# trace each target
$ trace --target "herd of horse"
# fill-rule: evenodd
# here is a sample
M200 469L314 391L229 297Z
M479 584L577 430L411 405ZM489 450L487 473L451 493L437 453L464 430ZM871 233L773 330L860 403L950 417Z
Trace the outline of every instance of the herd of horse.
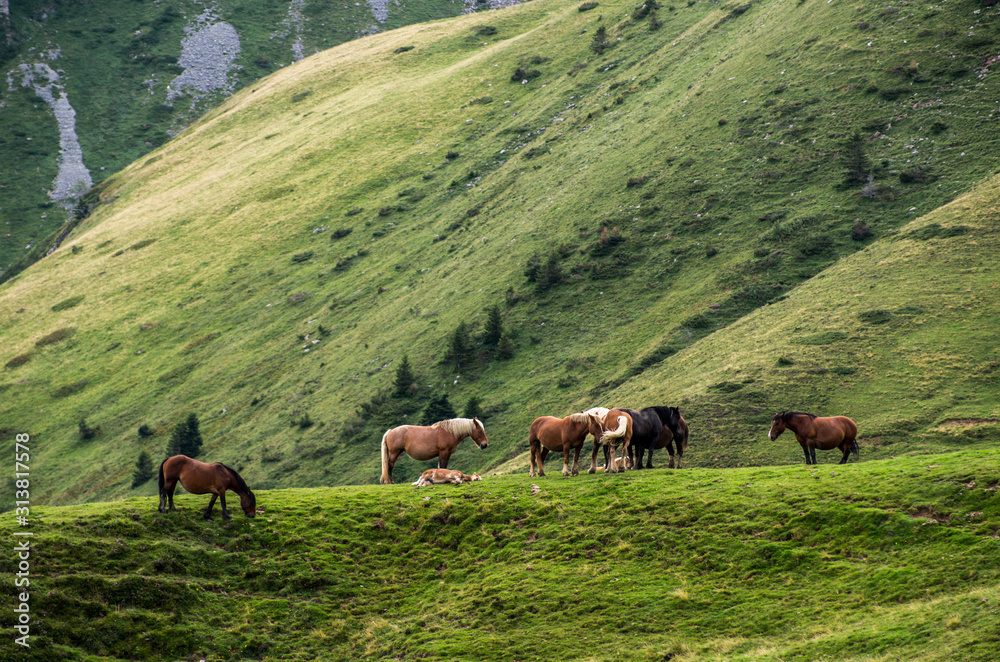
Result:
M689 444L689 427L677 407L653 406L639 410L597 407L561 418L544 416L535 419L529 429L530 477L544 476L544 463L549 453L561 451L563 455L562 476L578 476L579 458L588 434L594 438L589 474L598 471L596 463L598 451L603 448L606 473L653 468L653 451L666 448L669 455L669 468L681 468L683 455ZM438 457L439 468L426 470L414 485L422 486L440 483L460 484L481 479L477 474L468 475L447 468L448 461L462 440L470 437L481 450L489 445L485 429L479 418L453 418L427 426L403 425L390 429L383 435L380 446L382 471L379 483L391 485L394 465L402 453L422 462ZM180 454L163 460L159 469L159 512L174 511L173 496L178 481L190 494L212 494L203 518L210 521L216 500L220 500L223 518L230 519L226 504L225 492L232 491L239 496L242 510L249 517L256 515L256 497L236 470L221 463L205 463ZM778 413L773 418L767 437L774 442L785 429L791 430L804 452L807 464L816 464L816 449L829 450L836 448L842 451L841 465L853 454L858 459L857 425L847 416L820 417L810 414L792 411ZM571 469L568 461L571 450L575 454ZM622 457L616 457L620 444Z

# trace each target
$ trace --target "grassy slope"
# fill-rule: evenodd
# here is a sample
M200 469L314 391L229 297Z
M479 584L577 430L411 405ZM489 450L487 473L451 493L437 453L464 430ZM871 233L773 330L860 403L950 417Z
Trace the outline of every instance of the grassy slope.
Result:
M390 6L387 23L378 24L368 3L307 2L303 7L303 22L296 27L289 23L289 2L248 2L244 0L221 0L208 7L192 0L182 0L166 4L111 0L95 6L86 3L25 0L12 6L11 24L17 44L0 56L3 72L15 72L18 64L45 61L60 72L61 83L76 112L76 126L85 161L96 183L154 149L203 112L224 100L229 92L220 91L197 99L188 94L170 103L167 98L167 84L184 71L178 64L185 32L209 8L215 21L227 21L240 34L240 52L230 73L237 90L294 61L293 44L300 37L305 56L375 31L459 15L466 7L460 0L417 0ZM68 215L46 197L56 175L59 138L51 110L29 89L21 89L21 76L13 76L14 85L0 96L4 104L0 117L0 148L4 154L0 167L6 186L0 189L3 229L0 239L0 268L5 269L24 254L26 244L42 242L64 224ZM38 53L58 49L59 58L49 62Z
M780 301L764 307L620 389L613 397L625 401L648 401L661 391L660 383L675 372L693 377L681 392L690 396L689 415L704 422L697 445L706 446L711 456L698 459L709 466L750 466L775 460L800 461L801 451L791 438L768 442L766 433L775 409L850 413L860 424L860 446L865 457L886 457L906 453L950 450L997 442L996 424L1000 416L996 377L999 356L990 329L997 310L996 271L988 256L1000 248L996 221L1000 200L995 177L965 196L903 227L899 233L839 262ZM961 228L953 237L942 236L942 228ZM809 342L827 336L820 345Z
M259 517L206 523L198 517L205 498L179 494L179 512L160 516L152 498L33 510L32 647L22 659L306 660L310 659L573 660L688 660L990 660L996 658L1000 570L998 558L1000 455L995 451L964 452L824 467L793 466L749 469L631 472L623 476L548 477L533 483L524 475L493 478L463 487L372 486L258 491ZM14 563L4 556L1 601L4 625L11 625ZM0 529L9 538L14 518L4 517Z
M62 249L0 289L0 327L6 355L30 358L0 371L5 433L28 430L36 441L37 499L60 504L127 494L131 468L140 449L161 457L170 427L192 410L202 416L206 457L234 464L258 488L373 481L378 475L377 426L353 435L357 407L390 384L394 362L408 352L425 394L445 391L457 406L474 394L483 399L492 446L483 453L462 447L454 466L471 470L507 462L524 451L524 434L535 415L568 413L595 404L681 404L693 427L692 466L799 462L793 440L755 444L774 409L852 414L862 427L865 458L936 447L941 427L960 444L987 444L996 437L995 349L983 340L997 294L976 286L990 280L989 257L995 253L992 73L977 70L991 38L950 29L966 5L932 11L769 2L742 9L706 3L661 10L656 32L625 3L606 3L587 13L566 2L534 2L521 7L395 30L318 54L244 90L175 140L107 181L99 206ZM441 368L447 337L461 321L480 326L487 307L498 302L516 343L515 359ZM839 153L855 130L864 130L879 196L861 197L859 184L845 187ZM567 282L540 293L524 278L525 263L556 248ZM934 223L972 227L963 235L915 240L911 233ZM895 311L889 323L861 330L856 315L871 309ZM796 340L830 330L849 333L836 344L801 346ZM103 431L94 443L79 442L75 425L83 417ZM849 237L856 220L869 224L877 238L867 247ZM606 26L612 47L598 56L591 46L597 27ZM392 424L415 420L427 399L415 398ZM61 328L74 332L60 343L38 346L36 341ZM619 228L625 242L602 247L603 227ZM509 79L519 65L540 73L524 85ZM983 183L972 195L936 212L975 182ZM135 435L144 422L161 433L145 441ZM726 327L779 294L785 299ZM306 413L318 424L304 429L293 423ZM321 324L332 333L307 345ZM951 419L974 419L982 423L955 428ZM404 461L401 478L422 468Z

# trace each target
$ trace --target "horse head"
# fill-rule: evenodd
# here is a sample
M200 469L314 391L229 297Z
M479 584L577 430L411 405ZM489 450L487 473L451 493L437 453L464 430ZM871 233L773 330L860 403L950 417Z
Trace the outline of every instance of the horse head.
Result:
M587 411L588 425L588 432L593 436L598 444L605 431L603 425L601 417L592 411Z
M248 488L245 493L241 493L240 495L241 508L246 516L252 518L256 516L256 499L254 493Z
M784 417L785 411L777 414L773 417L768 436L769 440L774 441L786 428L786 424Z
M673 432L677 432L679 428L678 427L680 423L681 417L678 407L668 407L668 419L666 422Z
M470 434L471 439L473 440L480 449L485 449L488 445L488 441L484 426L477 416L473 420L472 430Z

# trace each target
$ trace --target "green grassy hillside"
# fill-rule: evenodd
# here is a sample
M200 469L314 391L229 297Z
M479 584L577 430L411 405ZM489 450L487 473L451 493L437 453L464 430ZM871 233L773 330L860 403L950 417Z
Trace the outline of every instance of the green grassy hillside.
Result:
M465 486L374 486L258 491L259 516L206 523L199 516L208 499L179 494L179 512L160 515L152 498L32 510L31 649L15 653L23 660L488 660L863 661L884 660L985 662L996 657L1000 571L998 486L1000 458L996 451L963 452L834 466L629 472L623 476L585 475L578 479L501 477ZM12 625L15 561L4 555L0 604L7 633ZM0 530L11 541L14 517L3 517Z
M174 140L105 181L86 197L94 209L58 251L0 287L0 414L6 436L28 431L36 445L34 498L51 505L156 493L152 484L130 489L132 468L141 450L162 458L170 429L192 411L201 417L205 458L229 462L260 489L373 482L379 474L377 443L386 427L417 421L432 398L446 394L460 414L477 397L491 442L486 451L463 445L452 461L456 469L523 468L528 425L539 414L564 415L594 405L680 405L692 427L691 467L799 463L801 454L790 434L766 443L765 428L774 411L789 409L853 416L861 429L862 460L993 445L998 436L996 349L988 335L999 306L991 258L996 252L994 36L984 22L997 11L967 2L930 9L779 1L645 6L620 1L590 5L544 0L509 9L407 27L319 53L244 89ZM501 347L484 346L481 337L492 306L498 306L506 338ZM418 376L403 398L390 396L394 374L405 354ZM424 467L405 459L397 469L402 481ZM101 431L90 441L77 434L80 421ZM141 424L157 434L139 438Z
M45 255L71 218L76 196L62 202L50 198L60 159L60 133L52 109L25 78L23 67L49 67L58 78L53 96L65 98L75 112L75 126L84 163L96 183L159 146L236 91L305 56L372 33L489 8L489 2L466 4L460 0L412 0L405 3L371 2L332 3L325 0L287 0L280 2L217 0L209 4L190 0L174 0L168 3L106 0L97 4L71 1L21 0L11 4L9 17L0 15L0 68L8 83L0 92L0 203L0 278ZM185 54L185 42L207 28L219 25L230 26L233 49L214 66L209 64L212 55L220 56L206 40L202 47ZM204 77L208 89L186 89L178 80L188 68L205 72L221 71L219 78Z

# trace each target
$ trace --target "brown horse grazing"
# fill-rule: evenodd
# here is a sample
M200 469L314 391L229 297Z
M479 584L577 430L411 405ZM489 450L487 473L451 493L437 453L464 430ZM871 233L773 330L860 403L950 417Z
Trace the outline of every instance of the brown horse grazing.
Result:
M535 419L530 428L529 435L530 459L530 477L536 477L536 466L538 477L544 476L544 461L550 451L562 451L564 458L562 476L579 476L578 466L581 450L588 433L599 439L604 432L600 418L596 413L589 413L575 413L561 419L550 416L543 416ZM575 449L574 462L571 471L568 463L570 451Z
M457 418L441 421L429 426L404 425L388 430L383 436L381 442L381 461L382 471L380 484L393 484L391 473L400 454L404 452L415 460L426 461L438 456L440 468L446 468L450 457L460 442L470 436L480 449L487 448L488 441L483 424L476 418Z
M859 448L856 441L857 427L854 421L845 416L819 417L811 414L796 412L782 412L774 416L768 436L773 442L787 428L793 431L805 454L807 464L817 464L815 449L828 450L838 447L844 454L839 464L846 464L852 451L856 459L859 457Z
M596 473L596 459L599 445L604 448L606 473L615 473L619 471L615 457L618 443L622 441L622 455L624 456L628 449L632 437L633 423L631 418L624 410L616 409L593 408L587 412L595 412L600 416L601 412L605 412L602 419L602 426L606 432L599 438L595 437L592 455L592 461L588 473Z
M476 472L471 475L467 475L457 470L441 469L427 469L412 485L423 487L428 485L449 483L459 485L470 482L479 481L482 479Z
M167 512L167 505L169 501L169 510L174 511L173 496L178 480L185 490L193 494L213 494L203 517L207 520L212 520L211 515L216 499L220 500L224 520L232 519L227 511L225 494L227 490L233 491L240 497L241 507L247 517L254 517L256 513L256 503L255 496L239 474L233 469L221 463L205 463L180 454L168 458L161 463L159 470L159 512Z

